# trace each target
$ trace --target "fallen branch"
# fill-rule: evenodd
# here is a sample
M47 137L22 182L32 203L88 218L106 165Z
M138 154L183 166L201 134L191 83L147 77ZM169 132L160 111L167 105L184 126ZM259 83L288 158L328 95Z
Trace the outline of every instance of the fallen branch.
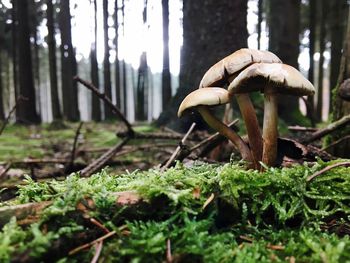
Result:
M183 137L184 136L180 134L180 135L172 133L166 133L162 132L162 133L157 132L153 133L146 133L134 132L132 139L162 139L177 140L181 140ZM117 136L121 138L129 137L128 133L126 132L119 132L118 131ZM191 136L189 136L188 140L198 140L198 139Z
M16 109L19 103L20 104L23 100L27 100L28 99L22 96L19 96L15 104L10 111L8 115L4 121L0 129L0 135L1 135L3 131L9 122L10 119L13 113Z
M337 140L322 148L323 151L325 151L334 146L346 140L350 139L350 135L346 135L348 136L345 136Z
M298 132L315 132L319 130L318 128L310 127L306 127L295 125L297 126L288 126L288 130Z
M165 171L174 161L180 152L184 145L188 137L193 130L196 124L194 123L192 123L192 124L187 132L183 137L179 144L179 145L175 150L172 155L161 169L161 171Z
M315 178L316 177L332 169L340 166L344 166L346 167L350 166L350 162L348 161L346 162L344 162L336 163L332 165L330 165L317 172L312 175L308 177L307 177L306 181L309 182Z
M347 125L350 121L350 115L345 115L347 116L344 116L340 119L330 124L325 128L317 131L311 134L311 136L302 142L307 144L319 139L330 133Z
M83 122L80 122L80 123L76 131L75 135L72 149L71 154L71 156L69 164L68 164L66 169L68 170L73 166L76 153L76 148L78 140L78 136L79 138L81 127L82 129Z
M93 84L86 81L75 75L74 80L80 83L90 90L94 93L107 104L122 122L126 125L129 136L133 134L135 132L134 131L130 123L129 122L116 106L113 103L110 98L103 93L100 92Z
M80 171L80 175L83 177L87 177L101 169L116 153L117 152L131 139L128 137L126 137L119 143L113 147L105 153L100 157L86 167Z

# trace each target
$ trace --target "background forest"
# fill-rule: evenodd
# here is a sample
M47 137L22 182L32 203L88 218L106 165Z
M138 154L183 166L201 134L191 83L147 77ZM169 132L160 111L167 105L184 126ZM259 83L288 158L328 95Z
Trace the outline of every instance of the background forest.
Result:
M86 89L72 79L76 75L90 82L114 102L131 122L157 120L158 125L167 125L175 129L185 131L193 120L178 120L175 113L180 102L186 94L197 88L201 77L211 65L241 47L247 47L270 50L279 56L283 62L300 69L317 88L317 94L306 101L288 97L280 99L280 116L287 124L307 124L312 126L329 118L338 119L349 112L348 103L337 99L333 92L339 83L349 75L345 68L340 72L341 59L347 22L348 4L346 0L325 1L305 0L249 0L221 1L219 6L215 0L196 1L164 0L116 0L66 1L54 0L2 0L0 19L0 120L4 120L15 106L15 115L11 118L18 123L28 124L64 120L70 121L89 120L99 121L113 118L113 113ZM300 109L307 118L302 120Z

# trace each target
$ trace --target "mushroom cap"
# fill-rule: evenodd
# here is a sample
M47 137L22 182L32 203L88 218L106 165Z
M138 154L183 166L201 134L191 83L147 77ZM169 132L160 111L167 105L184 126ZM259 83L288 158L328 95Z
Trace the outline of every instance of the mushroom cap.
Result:
M267 51L258 50L243 48L236 51L218 62L211 67L204 75L200 83L199 88L217 86L222 86L227 83L229 77L237 73L246 67L254 63L264 62L265 63L282 63L280 59L276 55L271 52Z
M269 83L269 87L273 87L276 92L279 93L294 95L299 96L312 95L315 93L315 89L311 82L304 77L299 71L290 65L275 63L271 64L265 63L256 63L251 65L242 71L231 83L228 88L228 90L231 94L238 93L246 93L256 91L264 92L265 86Z
M182 102L179 107L178 113L178 117L181 117L186 110L200 105L214 106L228 103L230 101L230 97L229 93L226 89L215 87L211 88L208 88L198 89L192 92L186 96Z

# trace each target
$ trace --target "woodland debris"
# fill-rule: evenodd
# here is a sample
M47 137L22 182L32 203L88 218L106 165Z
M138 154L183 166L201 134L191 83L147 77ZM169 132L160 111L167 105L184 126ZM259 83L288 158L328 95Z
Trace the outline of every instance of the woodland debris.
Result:
M309 182L315 178L316 177L332 169L340 166L344 166L346 167L350 166L350 162L348 161L344 162L337 163L327 166L321 170L308 177L307 177L306 181Z

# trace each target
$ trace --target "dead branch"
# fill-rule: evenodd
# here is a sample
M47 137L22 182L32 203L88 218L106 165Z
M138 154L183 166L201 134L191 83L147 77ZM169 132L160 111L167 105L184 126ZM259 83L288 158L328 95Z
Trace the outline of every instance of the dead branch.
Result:
M288 126L288 130L298 132L315 132L319 130L318 128L310 127L306 127L295 125L297 126Z
M8 115L4 121L0 129L0 135L1 135L3 131L9 122L10 119L13 113L16 109L17 107L22 101L27 100L29 99L25 98L27 97L19 96L15 104L10 111Z
M323 151L325 151L334 146L346 140L350 139L350 135L346 135L348 136L345 136L337 140L322 148Z
M343 127L347 125L350 121L350 114L345 116L344 116L340 119L330 124L326 127L311 134L311 136L303 141L303 143L307 144L319 139L330 133L334 132L334 131Z
M121 112L113 103L110 98L105 95L105 94L100 92L93 84L86 81L75 75L74 80L80 83L90 90L94 93L107 104L121 121L126 125L129 136L133 134L135 132L134 131L130 123L129 122Z
M129 137L126 137L119 143L113 147L97 159L86 167L80 171L80 175L84 177L87 177L99 170L119 151L130 139Z
M344 162L336 163L332 165L330 165L328 166L308 177L307 177L306 181L309 182L315 178L316 177L332 169L340 166L344 166L346 167L350 166L350 162L348 161Z
M82 129L83 122L80 122L80 123L75 133L74 142L73 140L73 145L71 153L71 156L69 164L68 164L66 169L68 169L72 167L73 165L76 153L76 148L78 140L78 136L79 138L81 127Z
M192 132L196 124L194 123L192 123L191 127L189 129L186 134L185 134L180 142L178 147L177 147L172 155L161 169L161 171L165 171L174 161L180 152L183 147L183 146L191 132Z
M180 134L180 135L172 133L161 133L157 132L151 133L146 133L134 132L132 139L162 139L177 140L181 140L183 137L184 136ZM128 136L127 132L118 132L117 135L118 137L123 138L128 137ZM198 140L198 139L192 136L189 136L188 140Z

